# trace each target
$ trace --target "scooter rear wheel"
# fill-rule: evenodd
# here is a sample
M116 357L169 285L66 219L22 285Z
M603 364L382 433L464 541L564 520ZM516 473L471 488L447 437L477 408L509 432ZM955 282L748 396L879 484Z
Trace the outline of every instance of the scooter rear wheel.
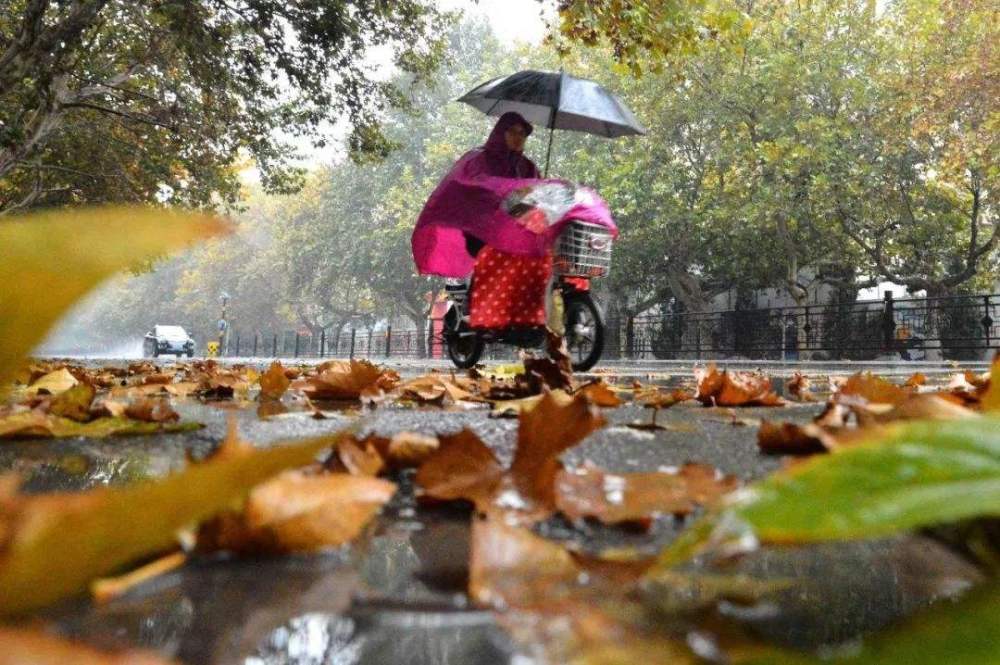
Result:
M572 360L573 371L588 371L597 364L603 352L604 342L604 321L600 311L589 293L577 293L564 294L566 344Z
M485 344L480 335L468 332L460 329L461 334L453 332L446 335L446 344L449 357L457 368L464 369L470 369L478 363L483 353Z

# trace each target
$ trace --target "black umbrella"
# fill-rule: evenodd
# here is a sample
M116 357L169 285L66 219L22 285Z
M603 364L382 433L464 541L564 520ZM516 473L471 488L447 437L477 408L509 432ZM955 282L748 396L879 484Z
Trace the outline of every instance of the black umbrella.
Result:
M563 72L547 72L528 70L491 80L478 86L458 99L492 116L500 116L509 111L517 112L534 125L550 128L545 174L547 174L551 155L553 130L560 129L584 132L610 138L645 134L644 130L631 111L618 97L595 82L574 77Z

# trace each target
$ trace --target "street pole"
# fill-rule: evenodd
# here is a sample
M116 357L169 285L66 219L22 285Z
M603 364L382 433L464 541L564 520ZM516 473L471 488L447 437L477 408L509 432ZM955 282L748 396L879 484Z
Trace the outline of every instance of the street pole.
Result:
M219 356L223 356L226 352L225 342L228 329L227 312L227 308L229 297L229 293L223 292L220 294L221 306L221 314L218 326L218 331Z

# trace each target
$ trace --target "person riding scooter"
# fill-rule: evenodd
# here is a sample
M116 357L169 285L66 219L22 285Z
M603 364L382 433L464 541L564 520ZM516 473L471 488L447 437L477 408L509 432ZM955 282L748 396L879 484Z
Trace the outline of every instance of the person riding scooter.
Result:
M569 223L589 224L611 238L618 233L605 203L596 194L559 180L542 180L534 163L523 154L524 143L533 128L521 115L511 112L500 117L486 143L461 157L431 195L423 208L412 237L413 256L419 272L464 281L476 270L466 308L464 282L445 286L455 303L445 321L445 336L470 342L469 353L451 353L462 344L449 345L449 352L459 367L475 361L484 339L528 346L546 326L547 312L546 302L553 272L553 245ZM482 333L477 341L471 339L471 333Z

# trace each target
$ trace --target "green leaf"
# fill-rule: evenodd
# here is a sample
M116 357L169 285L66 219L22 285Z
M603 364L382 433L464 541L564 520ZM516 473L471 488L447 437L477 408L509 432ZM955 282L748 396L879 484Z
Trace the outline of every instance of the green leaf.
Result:
M915 528L981 516L1000 516L1000 419L980 418L964 421L936 421L904 423L873 433L874 440L819 457L768 478L732 496L724 505L693 526L662 554L656 568L665 569L703 550L750 544L756 539L763 542L789 544L831 540L880 537Z
M120 271L189 245L196 240L223 234L229 227L219 219L206 214L145 207L97 207L39 212L0 223L0 285L0 382L0 387L7 385L20 363L70 306L105 279Z
M205 519L243 498L251 488L282 470L310 463L320 451L338 444L345 434L341 433L262 450L226 449L216 458L159 481L118 488L102 488L77 494L59 493L36 496L0 496L0 537L0 579L0 616L21 615L83 590L91 579L115 572L119 567L172 545L179 529Z
M866 642L861 648L842 655L821 659L768 648L751 651L732 660L740 665L795 665L811 663L864 663L868 665L979 665L1000 661L997 638L1000 633L1000 585L994 582L974 591L957 603L944 601L897 627L881 633Z

